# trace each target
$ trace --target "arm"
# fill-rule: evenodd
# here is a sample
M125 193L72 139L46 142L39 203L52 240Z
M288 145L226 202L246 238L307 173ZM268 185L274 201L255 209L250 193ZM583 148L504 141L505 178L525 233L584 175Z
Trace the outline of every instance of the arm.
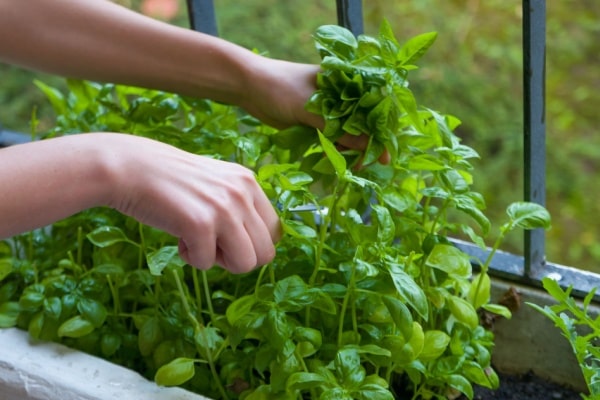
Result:
M60 0L30 0L24 1L0 0L0 60L33 69L70 77L158 89L196 97L207 98L240 106L264 121L278 127L302 123L318 127L323 123L319 117L304 111L304 104L315 89L315 77L319 68L315 65L293 63L266 58L227 41L154 20L106 0L84 1Z
M180 254L190 264L200 268L209 268L216 263L234 272L245 272L257 266L267 264L275 255L273 242L279 239L279 221L276 213L250 171L239 165L194 155L156 141L129 135L98 133L68 136L0 149L0 223L0 237L6 237L62 219L82 210L96 206L109 206L135 218L141 222L163 230L179 238Z

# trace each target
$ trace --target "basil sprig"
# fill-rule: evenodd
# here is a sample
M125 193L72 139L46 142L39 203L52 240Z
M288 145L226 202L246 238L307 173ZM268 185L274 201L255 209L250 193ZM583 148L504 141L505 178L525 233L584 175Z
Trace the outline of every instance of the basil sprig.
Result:
M417 68L414 64L431 46L437 36L436 32L425 33L412 38L402 45L396 40L389 23L384 20L381 25L378 36L360 35L356 38L348 29L335 25L325 25L318 28L314 35L316 47L322 59L321 63L322 71L318 74L317 85L318 89L309 100L306 106L308 111L325 117L326 125L322 133L332 141L347 133L353 135L367 134L370 138L364 161L368 163L377 160L385 148L394 153L397 148L396 134L401 127L401 118L406 115L414 126L418 126L422 123L417 114L417 105L413 95L408 87L407 72Z

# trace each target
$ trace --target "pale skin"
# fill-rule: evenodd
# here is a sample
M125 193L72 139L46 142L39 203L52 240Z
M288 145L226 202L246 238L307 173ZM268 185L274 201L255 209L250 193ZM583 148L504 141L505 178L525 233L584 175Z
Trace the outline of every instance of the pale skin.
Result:
M18 145L0 149L0 238L6 238L59 220L91 207L107 206L178 237L181 257L190 264L203 270L217 264L235 273L247 272L272 260L275 254L274 244L280 238L280 225L276 212L249 170L239 165L190 154L163 143L120 133L90 133ZM227 41L151 19L106 0L30 0L24 1L0 0L0 61L63 76L151 88L237 105L272 126L283 127L299 124L322 128L323 119L304 110L304 105L315 89L317 65L294 63L263 57ZM365 148L365 137L348 137L340 139L340 145L353 148Z

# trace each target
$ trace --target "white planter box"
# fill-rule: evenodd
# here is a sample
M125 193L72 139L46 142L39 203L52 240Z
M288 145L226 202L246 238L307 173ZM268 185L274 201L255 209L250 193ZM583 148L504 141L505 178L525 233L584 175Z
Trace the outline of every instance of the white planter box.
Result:
M16 329L0 329L0 399L5 400L23 400L27 399L48 400L208 400L204 397L179 388L170 388L160 387L135 372L81 352L53 343L38 343L31 340L27 332Z
M32 341L26 332L15 329L0 329L0 392L2 400L20 400L27 399L52 400L210 400L205 397L177 388L160 387L132 371L92 356L52 343L40 343ZM585 391L585 383L569 344L554 325L540 313L523 304L520 310L514 313L512 320L498 320L495 325L496 344L493 352L494 364L499 371L510 373L523 373L531 371L537 375L557 383L566 384L581 392ZM532 302L541 306L554 303L551 297L543 291L494 279L493 301L497 301L510 287L516 287L523 302Z

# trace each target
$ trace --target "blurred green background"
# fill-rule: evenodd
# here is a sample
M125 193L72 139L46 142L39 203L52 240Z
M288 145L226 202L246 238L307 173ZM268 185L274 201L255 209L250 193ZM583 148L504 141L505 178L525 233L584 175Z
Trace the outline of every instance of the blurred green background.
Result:
M409 77L418 102L443 113L455 115L464 122L457 133L482 156L475 164L475 189L483 193L488 203L488 216L498 224L504 221L504 210L508 203L523 199L522 124L522 18L521 1L501 0L363 0L366 34L375 34L384 17L390 22L400 42L420 33L434 31L439 33L437 41ZM600 170L600 59L600 0L568 1L547 1L547 102L546 106L547 142L547 207L553 216L553 227L547 234L547 259L552 262L600 272L600 187L596 184ZM220 35L231 41L276 57L302 62L319 62L310 34L320 25L336 23L335 0L289 1L267 0L215 0ZM42 95L31 82L35 77L55 85L61 85L61 78L37 74L0 64L0 122L5 128L27 132L32 110L36 107L41 130L51 126L53 115ZM185 2L181 0L120 0L124 5L139 10L151 3L178 2L179 12L173 17L166 17L171 23L188 26ZM522 236L513 234L502 247L519 254L522 249Z

